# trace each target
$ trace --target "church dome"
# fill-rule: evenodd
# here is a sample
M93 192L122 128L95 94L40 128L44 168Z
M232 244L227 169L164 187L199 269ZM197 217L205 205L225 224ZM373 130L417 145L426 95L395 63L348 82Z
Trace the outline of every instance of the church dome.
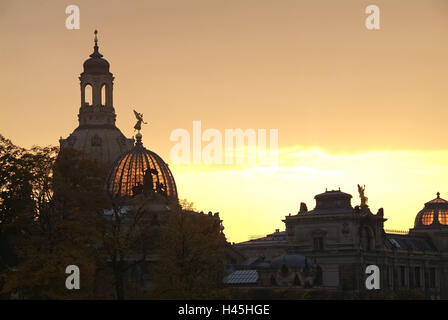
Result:
M89 74L108 74L109 72L109 68L110 66L108 61L102 58L101 59L102 55L98 52L94 53L90 56L90 58L85 61L83 65L84 69L84 73ZM94 55L97 53L99 55Z
M423 210L419 211L415 219L414 227L425 228L435 226L448 226L448 201L441 198L439 191L436 198L426 203L425 204Z
M162 195L168 199L173 200L177 200L177 191L175 181L171 172L167 164L155 153L145 148L142 143L142 136L139 132L136 136L137 141L132 149L122 154L115 162L110 171L107 183L107 187L110 194L114 197L120 197L133 196L140 193L150 193L154 192Z
M98 41L97 36L97 32L95 29L95 40L94 51L90 56L90 58L85 61L83 65L84 71L84 73L89 74L110 74L109 69L110 65L108 61L102 58L104 56L99 52L97 43Z

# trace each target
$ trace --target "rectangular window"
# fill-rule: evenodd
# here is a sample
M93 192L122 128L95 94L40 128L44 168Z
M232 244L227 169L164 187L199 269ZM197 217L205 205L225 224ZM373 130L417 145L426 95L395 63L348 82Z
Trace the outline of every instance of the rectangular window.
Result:
M393 288L396 289L398 288L398 272L397 268L394 267L393 270Z
M389 287L390 278L389 269L386 265L384 268L381 268L384 270L385 278L384 284L386 288Z
M416 288L420 288L421 286L421 276L420 267L415 267L414 273L415 277L415 286Z
M414 274L414 270L411 266L409 269L409 286L410 288L414 288L415 286L414 280L415 280Z
M322 251L323 249L323 238L321 237L318 237L314 238L314 250L318 251Z
M405 285L406 287L405 269L405 266L400 266L400 286L404 287Z
M435 276L436 276L435 272L435 268L430 268L429 271L429 286L430 288L434 288L436 287L435 283L436 284Z
M391 266L389 269L389 287L393 288L394 286L394 281L395 281L394 277L396 276L394 270L393 266L392 268Z

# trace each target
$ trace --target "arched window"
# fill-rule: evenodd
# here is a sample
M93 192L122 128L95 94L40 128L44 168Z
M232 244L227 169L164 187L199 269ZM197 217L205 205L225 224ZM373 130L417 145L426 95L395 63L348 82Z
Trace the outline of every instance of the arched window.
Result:
M107 85L105 84L103 84L101 88L101 102L100 104L104 106L107 105Z
M448 210L439 210L438 217L439 219L439 223L444 225L448 225Z
M84 88L84 103L87 105L92 105L93 103L93 90L91 85L89 84L87 84Z
M422 216L422 220L421 220L423 225L431 225L433 222L433 217L434 213L433 210L429 210L424 212L423 212Z

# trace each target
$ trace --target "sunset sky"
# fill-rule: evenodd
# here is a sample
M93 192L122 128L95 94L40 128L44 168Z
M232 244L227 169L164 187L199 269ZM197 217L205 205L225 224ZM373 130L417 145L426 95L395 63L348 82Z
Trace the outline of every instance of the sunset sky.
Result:
M383 206L388 230L412 228L416 213L440 191L442 198L448 198L448 0L371 1L351 0L244 0L46 1L0 0L0 133L20 146L57 145L60 136L66 138L76 127L80 103L79 74L93 47L93 30L98 29L100 51L111 64L110 71L115 75L114 104L117 115L117 125L128 138L135 135L133 108L143 113L148 124L142 129L144 145L160 155L170 166L176 181L180 197L193 201L198 210L220 212L228 239L236 242L284 228L281 218L290 213L296 214L300 202L306 202L309 209L314 207L314 195L329 189L340 189L353 195L352 205L360 204L356 184L366 185L366 192L372 212ZM183 128L191 132L194 120L201 120L203 130L214 128L223 133L225 129L278 129L279 145L279 165L177 165L170 162L170 150L175 144L169 137L173 130ZM368 31L365 26L365 7L374 3L380 8L381 30ZM80 7L81 30L67 30L65 8L72 3Z

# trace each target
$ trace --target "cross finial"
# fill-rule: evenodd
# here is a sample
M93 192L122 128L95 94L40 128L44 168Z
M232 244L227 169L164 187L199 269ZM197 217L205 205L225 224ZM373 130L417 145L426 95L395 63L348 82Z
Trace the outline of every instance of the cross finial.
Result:
M440 192L437 192L437 198L440 198Z

